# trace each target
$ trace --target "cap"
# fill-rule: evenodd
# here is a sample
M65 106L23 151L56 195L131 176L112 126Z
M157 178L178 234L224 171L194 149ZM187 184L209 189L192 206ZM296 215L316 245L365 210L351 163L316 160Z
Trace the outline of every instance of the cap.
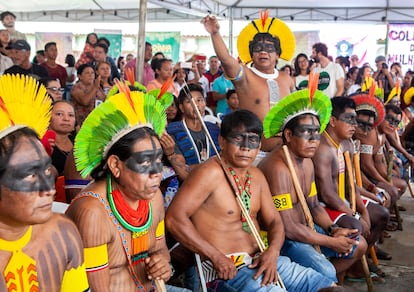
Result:
M380 55L381 56L377 56L375 59L375 63L381 62L385 62L386 60L386 58L385 57Z
M15 19L16 19L16 15L9 11L5 11L1 13L0 16L0 20L3 21L6 16L10 15Z
M31 50L31 48L29 44L26 40L21 39L13 42L12 44L8 45L6 49L26 50L29 51Z

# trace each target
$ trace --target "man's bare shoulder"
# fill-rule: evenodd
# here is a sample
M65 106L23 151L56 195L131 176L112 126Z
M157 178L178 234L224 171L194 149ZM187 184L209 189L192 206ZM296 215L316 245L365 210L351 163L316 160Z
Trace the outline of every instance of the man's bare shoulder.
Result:
M282 171L287 168L287 167L284 161L284 157L283 150L280 149L273 151L266 157L262 160L258 166L259 168L266 176L275 174L276 175L275 169L277 169L277 172Z
M52 230L56 232L66 231L72 231L76 230L76 227L72 221L66 216L61 214L55 213L53 213L50 219L44 223L42 224L37 224L33 226L34 234L38 234L36 235L42 234L42 238L44 236L49 237L51 233Z
M378 138L377 131L378 130L374 129L369 132L368 132L366 136L364 136L358 137L361 143L361 144L370 145L374 146L379 144L378 142Z

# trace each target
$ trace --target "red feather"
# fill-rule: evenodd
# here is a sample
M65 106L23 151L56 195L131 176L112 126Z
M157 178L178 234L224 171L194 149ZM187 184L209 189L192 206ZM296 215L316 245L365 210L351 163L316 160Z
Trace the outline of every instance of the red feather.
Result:
M313 98L313 97L318 87L319 77L319 73L310 72L309 77L308 83L309 95L310 103L312 106Z
M118 79L114 79L114 81L119 90L120 93L124 93L124 94L128 101L131 107L134 111L136 114L136 112L133 101L132 101L129 87L123 82L119 81Z
M260 16L262 25L262 29L266 28L265 27L265 24L267 19L269 15L269 11L267 9L263 11L260 11Z
M0 97L0 109L2 109L7 115L9 119L12 124L13 126L14 124L13 120L12 120L9 112L1 96Z
M126 68L124 75L131 85L132 86L134 86L135 81L134 70L131 68Z
M169 77L163 84L160 90L160 92L158 96L157 95L157 99L160 99L164 94L164 93L168 91L168 89L170 89L173 84L173 78L171 77Z

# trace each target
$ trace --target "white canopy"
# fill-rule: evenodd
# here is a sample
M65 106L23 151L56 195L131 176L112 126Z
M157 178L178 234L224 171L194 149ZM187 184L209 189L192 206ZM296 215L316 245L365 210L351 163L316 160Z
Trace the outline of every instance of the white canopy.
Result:
M223 18L244 19L257 18L261 9L268 8L271 16L292 21L336 21L340 22L345 21L357 22L362 21L379 23L384 22L407 22L414 21L414 0L344 0L340 1L324 0L315 1L305 0L286 1L272 0L148 0L147 11L147 21L182 21L199 19L210 12ZM35 0L13 1L1 0L0 11L9 10L16 14L18 21L50 21L95 22L105 21L118 22L137 22L139 13L139 0Z

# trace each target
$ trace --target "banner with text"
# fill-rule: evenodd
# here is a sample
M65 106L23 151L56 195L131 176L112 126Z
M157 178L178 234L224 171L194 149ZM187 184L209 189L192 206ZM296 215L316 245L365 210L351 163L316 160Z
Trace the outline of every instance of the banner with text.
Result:
M386 62L390 65L395 62L400 62L402 66L402 71L406 72L409 70L414 70L414 23L390 23L388 28L387 43L387 53Z
M173 59L174 63L178 61L179 57L180 47L181 36L180 32L146 32L146 40L152 44L153 54L157 52L163 52L166 58Z

